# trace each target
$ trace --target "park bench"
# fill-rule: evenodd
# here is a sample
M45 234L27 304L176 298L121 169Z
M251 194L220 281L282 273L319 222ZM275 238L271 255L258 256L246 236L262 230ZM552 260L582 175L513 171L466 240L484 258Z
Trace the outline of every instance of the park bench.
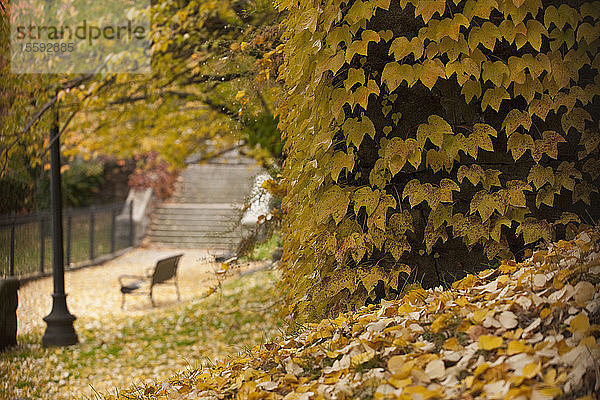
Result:
M125 301L126 294L139 294L143 295L148 294L150 298L153 307L155 307L155 303L152 296L154 286L158 284L174 284L176 288L178 301L180 301L180 294L176 275L179 261L183 254L179 254L158 261L155 267L147 270L145 276L135 275L121 275L118 279L121 286L120 290L122 294L122 298L121 309L123 309ZM142 289L149 284L147 291ZM128 281L131 283L126 283Z

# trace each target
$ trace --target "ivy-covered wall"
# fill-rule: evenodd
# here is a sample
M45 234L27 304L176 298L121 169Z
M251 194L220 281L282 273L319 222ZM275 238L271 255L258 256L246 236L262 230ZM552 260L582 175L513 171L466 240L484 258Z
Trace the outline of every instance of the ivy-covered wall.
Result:
M520 257L538 241L572 236L581 223L594 223L600 214L599 175L600 56L600 2L543 2L539 0L374 0L338 1L280 0L277 7L286 14L285 60L279 72L286 85L286 96L278 111L287 157L283 174L288 193L282 205L286 213L284 268L284 286L290 313L300 319L319 317L397 294L407 280L429 286L448 283L476 267L502 257Z

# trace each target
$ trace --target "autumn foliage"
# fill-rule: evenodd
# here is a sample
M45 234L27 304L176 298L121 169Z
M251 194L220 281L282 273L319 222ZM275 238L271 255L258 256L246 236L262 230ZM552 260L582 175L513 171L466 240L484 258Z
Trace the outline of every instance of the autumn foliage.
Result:
M598 125L600 2L544 2L537 0L411 0L302 1L280 0L277 8L285 13L286 38L281 76L288 90L279 108L280 125L286 144L285 182L288 190L283 206L287 214L284 286L290 313L302 319L318 317L397 295L407 282L419 282L426 286L448 284L476 266L502 258L523 257L526 249L541 241L573 237L580 223L593 223L599 212L598 181L600 170Z

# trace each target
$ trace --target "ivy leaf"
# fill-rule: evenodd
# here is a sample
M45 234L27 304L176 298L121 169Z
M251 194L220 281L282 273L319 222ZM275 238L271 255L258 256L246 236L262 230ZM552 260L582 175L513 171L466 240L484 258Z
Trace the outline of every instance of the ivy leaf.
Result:
M530 170L528 177L528 182L532 182L535 188L538 189L548 183L553 186L555 182L553 168L549 166L548 167L544 167L536 163Z
M512 109L507 115L504 120L502 124L502 128L505 129L507 136L510 136L518 127L522 126L525 130L529 130L531 126L532 122L531 117L526 111L521 111L517 109Z
M463 165L460 166L457 172L457 176L458 182L462 184L463 180L466 178L470 181L473 186L477 186L485 178L485 174L483 169L478 164L474 164L469 166Z
M485 189L476 193L473 197L470 204L470 213L473 214L478 212L483 222L488 220L494 211L498 211L500 214L504 214L506 204L503 200L503 196L499 192L493 193L488 193Z
M412 208L424 201L427 200L428 193L424 185L422 185L418 179L413 179L406 184L403 190L402 199L403 200L408 196L409 203Z
M540 239L544 239L544 240L549 242L551 240L552 230L551 225L544 220L529 219L517 226L516 233L518 235L522 235L526 245L535 242Z
M365 2L358 0L353 5L348 12L345 18L349 25L351 26L363 19L369 20L372 17L374 9L374 5L367 1Z
M510 96L504 87L496 87L487 89L484 94L481 103L482 111L486 110L488 106L498 112L501 104L502 100L509 100Z
M385 241L385 251L391 253L394 259L397 260L402 256L404 252L411 252L411 247L405 235L394 235L386 232Z
M368 216L372 214L375 210L379 202L379 190L373 191L369 186L365 186L356 190L353 195L354 207L354 211L356 215L358 215L360 208L364 206Z
M347 47L345 55L345 62L350 63L356 54L363 55L367 55L368 41L358 40L354 41Z
M352 147L350 148L348 153L341 151L337 151L334 155L332 160L331 173L331 177L336 183L342 170L342 169L346 168L347 173L353 170L355 163L355 158Z
M422 155L421 149L418 144L416 140L412 138L405 139L405 143L408 149L408 161L415 169L419 167L421 163L421 153Z
M571 128L575 128L579 132L583 132L585 129L585 121L593 121L589 113L583 108L577 107L572 110L571 112L563 114L561 118L561 124L564 132L568 133Z
M533 188L526 182L518 180L511 180L506 183L506 188L507 186L509 196L508 199L508 204L515 207L526 207L526 198L524 192L525 190L529 191L533 191Z
M440 204L438 207L430 211L428 218L428 224L431 224L434 229L438 228L445 222L450 222L452 219L452 214L453 208L452 204L444 205L446 204Z
M446 0L418 0L414 2L415 10L415 17L422 16L424 22L427 24L434 14L437 13L441 16L443 16L446 5Z
M528 112L531 116L536 115L542 120L546 120L548 113L552 107L552 101L549 95L543 93L541 99L533 99L530 104Z
M598 159L590 158L583 164L582 168L582 172L589 174L592 179L593 180L597 180L600 175L600 160Z
M435 174L443 168L447 171L449 171L452 169L453 161L449 158L444 150L429 149L426 154L426 167L432 169Z
M439 187L436 191L437 196L440 202L453 202L452 195L452 191L460 191L458 184L450 179L444 178L439 182ZM430 207L433 209L436 207Z
M444 139L444 135L452 135L453 133L451 126L442 118L437 115L430 115L426 124L419 125L416 136L417 137L417 141L420 147L424 147L427 139L429 139L433 144L439 148L442 146Z
M533 139L530 135L526 134L521 134L517 132L513 132L508 139L507 143L507 147L508 151L510 151L512 158L516 161L521 158L524 153L529 149L533 153L535 146Z
M373 213L368 217L367 221L367 225L370 229L374 226L382 230L385 230L387 213L387 209L390 208L394 209L396 206L396 200L390 195L381 193L379 201Z
M403 168L407 161L408 152L408 148L405 143L401 138L395 137L388 141L385 147L384 152L384 158L391 173L393 177Z
M350 94L343 88L337 88L332 91L330 102L329 101L331 111L333 115L338 120L342 114L342 111L344 104L348 103L348 99L350 98ZM359 141L358 145L361 143Z
M527 30L527 38L529 42L535 50L539 52L541 48L542 40L541 36L543 34L548 37L548 32L541 23L534 19L529 19L526 24Z
M556 132L552 131L544 131L542 134L542 139L536 139L534 148L532 151L532 156L536 163L540 161L543 154L545 154L554 159L557 159L558 155L558 143L563 143L567 141L560 135Z
M440 226L436 229L432 224L428 223L426 226L423 234L426 247L426 252L431 254L432 249L436 242L441 238L443 243L448 240L448 236L445 225Z
M579 201L583 201L586 205L591 205L591 193L598 193L598 188L587 181L582 181L576 185L573 191L572 200L574 204Z
M375 128L373 124L368 117L363 114L360 121L356 118L348 118L344 123L342 129L346 138L346 144L348 145L351 143L358 149L363 139L365 134L367 134L373 138L374 138L375 134Z
M483 63L483 68L481 76L483 81L485 82L488 80L492 82L494 86L498 87L502 86L503 82L506 77L510 76L510 71L508 67L503 61L499 61L491 62L487 61Z
M317 208L315 211L317 222L321 222L331 215L336 224L340 223L346 213L350 200L346 192L339 186L335 185L330 188L320 197Z
M589 154L593 151L600 146L600 132L593 130L587 130L583 131L578 144L584 146L585 150L582 155L585 156ZM584 157L580 157L580 159Z
M365 73L363 69L359 69L349 68L348 71L348 77L344 82L344 86L347 91L349 91L354 85L358 83L358 84L363 85L366 81Z
M412 216L408 210L404 210L399 213L395 213L391 215L389 222L386 228L388 230L395 235L405 234L404 233L409 230L414 231L413 222Z
M354 93L355 100L365 111L367 108L369 95L373 94L378 95L380 92L379 88L374 80L369 80L366 86L359 86Z
M388 88L389 92L393 91L403 82L401 81L406 81L410 88L416 81L413 69L411 65L407 64L400 64L396 62L392 62L385 65L382 75L381 79L383 84L384 82Z
M540 206L542 203L547 205L551 207L553 206L553 204L555 192L554 188L548 186L543 188L539 189L536 196L536 208L540 209Z
M461 94L464 95L466 103L470 103L473 99L478 100L482 93L481 85L479 81L471 78L465 82L462 86L461 90Z
M426 87L431 90L439 78L444 78L446 77L444 64L442 62L439 58L433 60L427 59L422 64L423 67L419 76L419 78Z

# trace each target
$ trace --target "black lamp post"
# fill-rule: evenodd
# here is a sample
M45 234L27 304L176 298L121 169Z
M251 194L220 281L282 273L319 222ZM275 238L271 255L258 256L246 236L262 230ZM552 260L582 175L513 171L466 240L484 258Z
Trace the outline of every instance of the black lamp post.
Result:
M53 303L51 313L43 318L47 325L42 341L43 346L66 346L78 343L78 337L74 329L73 323L76 318L68 310L64 285L64 265L63 242L61 181L60 164L60 145L58 111L58 98L57 100L54 122L50 132L50 143L51 175L50 179L52 220L53 270L53 277L54 291L52 295Z

